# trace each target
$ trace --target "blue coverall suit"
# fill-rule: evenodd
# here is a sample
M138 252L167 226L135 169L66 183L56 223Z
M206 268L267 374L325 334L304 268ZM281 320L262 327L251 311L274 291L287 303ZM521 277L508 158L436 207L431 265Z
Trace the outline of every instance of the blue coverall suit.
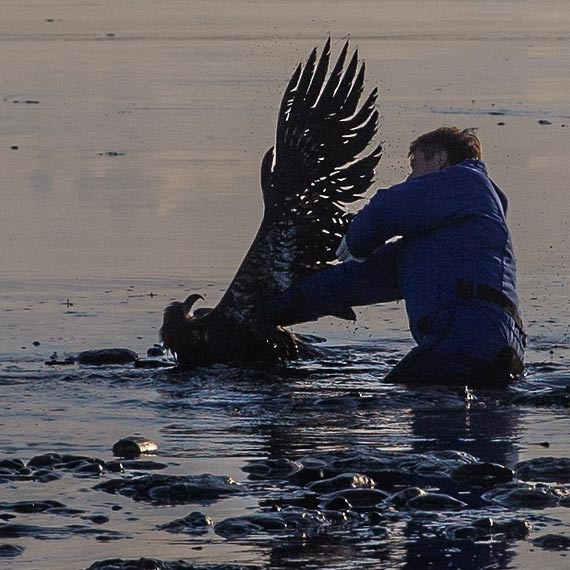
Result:
M290 289L266 303L265 310L278 324L292 324L316 319L321 316L346 314L350 307L404 299L412 335L418 345L388 375L387 380L396 382L486 385L497 386L508 382L522 372L526 335L519 315L514 254L506 221L507 198L488 176L483 162L470 159L440 171L407 180L389 188L380 190L354 218L345 237L349 251L355 258L365 258L364 262L348 261L324 270Z

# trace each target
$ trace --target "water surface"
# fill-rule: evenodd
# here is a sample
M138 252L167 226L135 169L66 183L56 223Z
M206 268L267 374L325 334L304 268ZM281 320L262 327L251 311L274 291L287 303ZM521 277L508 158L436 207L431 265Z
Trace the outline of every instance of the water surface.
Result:
M205 536L172 535L155 527L199 509L217 521L259 511L261 502L278 494L280 482L252 483L243 468L255 460L278 457L292 459L361 446L406 453L454 449L509 466L537 456L570 457L566 434L570 427L564 400L520 401L514 396L565 389L569 382L568 286L568 119L569 14L564 1L532 2L258 2L149 2L24 2L4 1L0 26L0 143L2 208L0 212L0 392L4 405L0 435L2 458L30 458L48 452L88 455L109 461L114 441L137 432L158 443L157 459L168 464L167 473L228 475L248 486L245 494L207 504L158 506L94 490L97 480L66 474L53 482L13 481L0 484L0 502L55 499L82 514L18 514L15 521L63 531L61 535L2 538L0 542L25 546L23 555L0 561L5 568L79 569L106 558L153 558L204 563L240 562L264 567L369 568L503 568L568 567L566 552L536 548L531 540L547 532L570 536L568 508L495 513L488 505L478 513L522 517L534 525L528 540L473 542L469 547L440 540L438 530L472 515L446 515L431 529L413 519L392 521L387 535L360 530L356 536L302 541L259 535L228 541L210 530ZM392 184L405 176L407 143L421 132L449 123L479 128L491 174L510 197L510 222L518 257L520 294L529 332L529 374L522 385L505 394L481 393L467 402L462 390L411 390L382 384L383 375L411 347L402 304L361 309L355 326L328 319L298 329L326 336L328 353L323 358L277 370L241 370L220 366L186 373L128 368L47 367L43 364L55 351L60 357L90 348L125 345L141 354L156 341L162 308L172 299L200 291L210 305L219 299L249 245L260 218L259 160L271 143L280 94L295 65L331 33L335 51L348 34L367 63L368 86L379 85L385 153L378 170L378 185ZM96 536L69 531L78 524L101 531ZM99 514L110 520L98 527L86 517Z

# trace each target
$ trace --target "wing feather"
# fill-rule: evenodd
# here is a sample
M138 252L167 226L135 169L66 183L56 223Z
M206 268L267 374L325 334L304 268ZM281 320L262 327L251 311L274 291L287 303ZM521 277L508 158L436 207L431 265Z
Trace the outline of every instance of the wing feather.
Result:
M335 258L334 253L352 218L345 205L359 200L372 182L381 153L381 145L365 154L377 131L379 114L375 106L378 93L375 88L358 108L364 89L365 65L359 63L357 50L346 65L350 43L345 43L334 66L329 74L331 42L329 37L318 59L316 47L310 54L306 64L297 66L284 92L276 125L275 145L266 154L262 162L261 179L265 209L261 226L237 273L216 310L243 321L252 318L256 302L282 290L325 266Z

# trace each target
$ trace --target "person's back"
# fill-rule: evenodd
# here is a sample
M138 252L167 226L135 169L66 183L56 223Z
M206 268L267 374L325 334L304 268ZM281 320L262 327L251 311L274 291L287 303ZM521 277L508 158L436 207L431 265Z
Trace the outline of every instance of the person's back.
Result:
M350 261L324 271L295 287L281 301L282 322L298 322L326 314L344 314L346 307L405 298L411 332L418 345L388 376L387 380L400 382L487 385L503 384L522 371L524 348L524 332L518 309L515 260L506 220L507 199L501 191L488 177L481 156L480 142L472 132L446 127L419 137L410 147L412 174L406 181L378 192L354 219L339 249L341 257L365 258L365 262Z

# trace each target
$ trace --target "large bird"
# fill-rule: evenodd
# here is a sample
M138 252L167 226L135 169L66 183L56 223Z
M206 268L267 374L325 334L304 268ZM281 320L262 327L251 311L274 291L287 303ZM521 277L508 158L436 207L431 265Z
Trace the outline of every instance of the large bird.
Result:
M379 114L375 107L377 88L359 105L364 86L365 64L359 63L357 50L348 58L348 41L344 46L335 65L329 73L330 37L317 60L317 48L313 50L304 66L300 63L293 74L284 93L277 118L275 145L266 152L261 165L261 182L264 204L264 214L257 234L234 278L216 307L210 310L200 309L193 313L192 306L202 296L192 294L183 302L173 302L165 310L160 335L165 347L175 355L179 364L185 367L222 362L277 362L303 356L308 346L289 330L265 322L258 308L261 302L325 267L335 259L335 251L352 218L345 205L360 199L373 180L375 168L381 156L381 146L365 152L377 131Z

